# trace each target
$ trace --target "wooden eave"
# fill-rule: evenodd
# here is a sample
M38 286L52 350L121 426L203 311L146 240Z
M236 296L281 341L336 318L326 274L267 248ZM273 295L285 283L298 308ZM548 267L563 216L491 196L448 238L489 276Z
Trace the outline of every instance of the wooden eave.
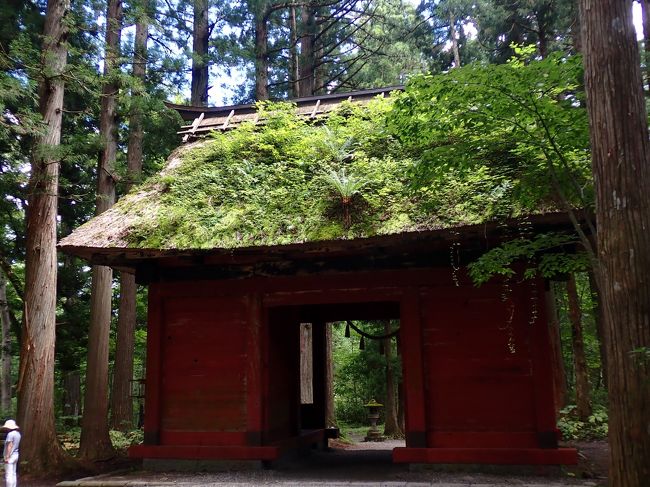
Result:
M421 231L346 240L333 240L271 246L257 246L229 249L162 249L116 248L82 247L66 245L58 247L61 251L84 259L93 264L109 266L119 270L156 267L160 268L205 266L210 267L256 266L272 263L313 261L311 267L318 267L320 262L347 259L354 268L355 261L364 260L370 263L377 259L398 256L408 264L409 258L417 266L417 255L426 255L427 260L433 253L441 256L441 262L449 262L450 245L457 242L464 253L483 252L508 239L516 238L522 219L512 219L504 222L492 222L435 230ZM573 229L567 213L550 213L528 217L526 231L538 233Z
M183 143L213 131L229 131L244 122L251 122L255 124L262 124L266 122L260 117L255 104L234 105L221 107L198 107L165 103L167 107L175 110L180 114L184 121L191 123L182 126L178 133L183 136ZM393 91L403 91L403 85L382 88L363 90L353 92L311 96L288 100L296 105L296 112L298 116L313 120L323 117L336 108L340 103L347 101L358 103L366 103L378 96L385 96Z

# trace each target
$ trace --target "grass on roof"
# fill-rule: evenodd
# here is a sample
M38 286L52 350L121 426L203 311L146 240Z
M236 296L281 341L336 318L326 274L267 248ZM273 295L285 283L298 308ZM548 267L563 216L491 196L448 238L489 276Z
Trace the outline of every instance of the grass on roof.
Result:
M388 129L386 120L393 103L391 99L378 98L367 105L344 103L321 125L314 125L296 116L290 104L270 104L261 106L268 123L260 127L245 123L235 130L216 134L198 146L181 151L180 163L144 183L140 190L156 190L147 200L125 197L115 208L134 216L127 238L131 247L150 248L228 248L287 244L311 241L366 237L480 222L492 217L508 197L504 187L505 181L484 168L469 175L448 174L438 185L412 187L412 170L420 155L406 149Z

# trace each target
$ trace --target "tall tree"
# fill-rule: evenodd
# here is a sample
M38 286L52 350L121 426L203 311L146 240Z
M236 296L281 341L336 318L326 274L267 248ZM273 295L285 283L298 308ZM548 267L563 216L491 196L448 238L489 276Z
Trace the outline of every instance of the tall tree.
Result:
M11 329L11 321L7 296L7 282L4 274L0 269L0 323L1 327L0 344L0 410L6 414L10 412L11 406L12 390L11 392L12 380L11 375L12 369L11 365L12 361L11 338L10 327Z
M449 14L450 32L450 39L454 61L454 68L460 67L461 63L460 54L456 24L456 18L453 12Z
M401 437L403 433L400 428L398 418L397 393L392 352L392 338L383 338L383 344L385 363L386 393L385 408L385 416L384 435L391 437ZM384 322L384 335L390 335L392 332L390 319Z
M334 390L333 392L334 376L333 349L332 324L328 322L325 326L326 330L325 343L326 350L325 351L325 416L326 414L325 423L325 427L336 427L337 423L334 404Z
M296 98L299 96L298 83L299 76L298 41L296 7L292 5L290 8L289 17L289 28L290 34L289 43L289 87L288 92L290 98ZM331 336L331 329L329 332Z
M349 73L354 75L347 77L345 88L354 89L372 88L404 84L408 76L427 70L427 53L431 48L428 25L419 18L414 7L407 3L391 0L386 0L379 4L375 10L368 13L368 23L355 36L369 55L361 57L350 69ZM350 53L348 57L354 57L355 53Z
M650 166L647 118L636 36L632 18L632 1L608 0L580 0L584 68L591 135L592 163L597 203L598 247L599 266L597 272L602 301L608 367L610 467L610 484L615 486L638 487L650 485L650 362L650 238L647 231L650 226L650 200L647 189L650 185Z
M299 73L299 93L301 97L313 95L315 91L315 78L314 80L316 66L315 51L316 22L315 11L315 7L311 5L306 5L301 10L301 22L302 30L300 40Z
M566 286L568 301L568 312L571 329L573 358L575 378L576 408L578 418L583 422L587 421L592 412L590 397L591 394L588 373L583 334L582 317L582 311L580 305L580 299L577 288L575 274L571 273L567 282Z
M550 52L572 42L571 27L575 18L572 14L574 7L572 0L530 0L514 2L510 0L489 0L479 10L477 17L479 28L478 35L482 44L488 48L490 58L496 62L504 62L511 58L514 53L513 46L518 45L536 45L538 53L542 58L546 57Z
M114 455L108 429L108 387L109 341L112 301L112 269L104 266L92 266L91 313L88 340L88 353L86 377L86 384L79 453L80 457L89 460L102 460ZM101 214L115 203L115 189L114 168L117 150L117 130L116 111L118 90L119 58L122 18L122 0L109 0L107 7L105 45L104 82L102 90L100 121L100 135L102 139L102 146L97 174L96 214Z
M266 100L269 98L268 75L269 64L268 51L268 18L270 12L266 0L259 0L251 3L253 9L255 41L254 40L255 62L255 96L256 100Z
M605 335L603 327L602 308L602 303L596 277L592 269L588 274L589 287L591 294L592 310L594 317L596 327L596 331L598 339L600 361L601 363L602 379L606 388L607 384L607 373L608 375L606 346L604 338Z
M27 440L21 447L21 460L33 473L42 474L56 472L65 461L65 455L56 437L54 417L54 366L57 262L56 255L57 199L59 166L60 160L57 151L60 144L64 88L64 73L67 61L67 41L68 27L66 16L70 5L68 0L48 0L43 37L41 65L42 77L39 83L39 108L44 122L42 132L35 137L29 187L30 191L27 216L26 265L25 292L18 391L18 421Z
M191 105L196 106L206 106L208 99L209 66L208 61L209 33L209 17L208 0L193 0L193 33L192 56L191 100Z
M111 402L111 425L115 430L127 431L133 428L133 401L131 395L131 382L133 378L133 365L135 338L137 286L133 272L121 271L120 276L120 297ZM127 178L126 191L130 189L133 183L138 181L141 177L143 162L143 111L140 99L144 93L147 57L147 44L149 24L149 13L147 8L141 8L136 13L136 26L132 72L134 85L131 92L131 111L129 119L129 137L127 151Z
M553 282L548 282L548 288L545 292L545 297L546 311L548 315L548 325L551 349L553 370L554 395L556 414L568 404L568 392L565 367L562 352L560 325L557 308L555 291Z

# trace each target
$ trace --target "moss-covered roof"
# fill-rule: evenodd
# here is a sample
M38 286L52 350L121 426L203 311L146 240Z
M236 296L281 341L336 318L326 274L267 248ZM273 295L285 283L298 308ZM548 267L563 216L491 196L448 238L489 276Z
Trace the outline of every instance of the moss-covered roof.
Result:
M343 103L322 125L314 125L296 116L289 105L273 105L265 115L268 121L262 128L245 123L232 132L218 133L207 139L178 149L170 157L162 173L151 178L125 196L111 209L87 222L59 243L63 250L81 247L112 249L227 249L272 246L331 240L344 240L438 229L478 223L494 217L499 193L495 188L500 182L489 177L464 179L461 185L451 173L444 185L412 188L410 170L418 161L419 154L407 151L387 128L386 118L391 109L392 99L378 99L365 106Z

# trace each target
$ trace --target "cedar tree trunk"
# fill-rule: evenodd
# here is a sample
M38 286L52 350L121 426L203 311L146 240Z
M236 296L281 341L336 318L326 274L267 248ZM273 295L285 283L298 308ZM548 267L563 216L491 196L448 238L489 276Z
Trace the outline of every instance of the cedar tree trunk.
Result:
M29 183L29 193L26 220L27 231L24 306L18 391L18 422L26 439L20 448L21 464L37 475L52 474L62 468L67 459L56 437L54 414L54 368L57 264L56 247L57 203L59 164L57 149L60 144L64 87L62 74L65 70L67 61L67 24L65 20L70 5L68 0L48 0L43 36L42 56L41 60L43 72L48 74L39 82L39 109L44 121L43 132L36 137Z
M549 11L550 5L542 3L538 5L538 6L534 13L535 18L537 25L537 41L538 51L541 58L546 58L548 55L549 31L550 24L549 23Z
M288 79L289 97L292 98L297 98L299 95L298 83L299 75L298 67L297 30L296 11L295 6L290 6L290 26L289 73Z
M575 274L570 274L569 278L566 284L568 303L568 314L571 325L572 337L572 345L575 379L577 414L579 421L587 422L592 412L590 400L590 387L584 346L582 322L582 313L575 278Z
M123 270L120 274L120 299L117 329L117 335L111 401L111 427L116 430L123 431L130 431L133 427L133 399L131 395L131 382L133 378L133 365L135 341L136 305L137 288L134 274Z
M323 20L320 15L322 11L319 7L314 10L313 59L314 73L313 90L313 94L326 93L326 70L324 62L323 28Z
M135 342L136 310L137 287L134 273L122 271L120 275L120 299L118 319L113 382L111 401L111 425L113 429L127 431L133 428L133 400L131 396L131 382L133 378L133 362ZM148 19L146 12L137 19L136 28L132 74L140 83L139 89L134 89L131 94L132 102L132 108L129 120L129 137L127 153L127 192L131 187L133 182L139 180L142 172L143 138L143 128L142 124L143 112L139 99L144 87L147 57Z
M63 379L64 391L63 415L67 418L65 422L67 427L76 427L79 423L79 418L81 415L81 381L80 374L78 370L66 372Z
M549 282L548 290L545 293L546 308L548 316L549 336L549 340L551 348L551 358L553 369L554 397L556 414L568 404L568 395L566 373L562 352L562 348L560 328L553 282Z
M91 308L88 341L88 352L85 393L79 454L85 460L104 460L114 455L108 429L108 380L109 340L112 304L112 269L104 266L92 266ZM100 120L100 132L104 145L99 162L96 207L96 215L101 214L115 203L115 182L113 175L117 149L117 134L116 111L118 87L115 77L119 69L118 62L122 17L122 0L109 0L107 7L106 49Z
M0 381L0 409L5 415L9 414L12 408L11 400L12 398L12 379L11 375L12 369L11 365L12 361L11 338L10 327L11 329L11 321L7 299L6 286L6 279L4 273L0 270L0 310L1 336L0 351L1 355L0 360L1 364L0 369L1 376Z
M606 388L607 386L607 376L608 372L606 351L603 324L603 314L601 298L597 283L597 279L591 270L588 274L593 306L593 312L595 321L597 337L599 344L599 353L601 364L601 370L603 383Z
M454 68L460 68L460 55L458 42L455 21L455 17L452 12L449 19L450 21L450 37L454 59Z
M392 358L392 338L384 338L383 343L385 362L386 391L385 410L385 416L384 435L390 437L399 437L403 436L403 432L401 431L399 426L396 402L397 398ZM387 335L391 333L391 321L387 319L384 323L384 334Z
M207 57L208 53L209 39L208 4L208 0L193 0L194 4L194 9L192 67L191 92L191 105L196 106L206 106L208 99L208 82L209 78Z
M299 86L300 96L303 97L314 95L314 84L315 56L314 49L315 17L314 8L310 6L304 6L301 12L302 30L302 34L300 42L301 46L301 53L299 59L300 65L299 69L300 75Z
M398 423L401 431L404 432L406 431L405 424L405 395L403 379L403 374L401 374L398 386ZM398 356L402 356L400 347L399 334L396 337L396 352ZM401 359L399 363L403 363Z
M326 323L325 348L326 346L325 355L326 362L325 367L325 411L326 427L336 427L337 425L334 404L333 382L334 378L332 336L332 324Z
M581 0L582 30L585 82L591 132L592 163L597 205L598 249L599 266L596 272L601 293L608 367L610 468L610 484L614 486L637 487L650 485L650 366L647 353L650 346L650 199L650 167L647 120L638 50L632 18L631 1L611 0Z
M269 99L268 84L268 27L265 9L261 6L259 8L261 11L255 13L255 96L258 101Z

